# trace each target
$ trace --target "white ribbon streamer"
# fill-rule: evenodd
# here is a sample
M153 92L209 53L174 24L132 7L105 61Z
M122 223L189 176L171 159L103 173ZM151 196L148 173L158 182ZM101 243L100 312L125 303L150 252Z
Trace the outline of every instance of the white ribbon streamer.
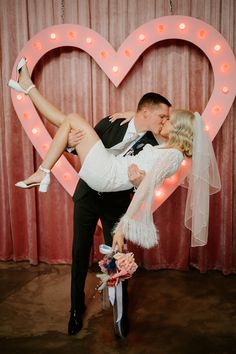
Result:
M108 292L110 303L111 303L113 307L115 303L115 299L116 299L117 311L117 317L116 322L118 322L121 320L123 311L122 291L122 284L121 282L115 287L108 287ZM101 254L108 255L113 253L112 247L109 246L104 244L99 245L99 250ZM106 275L103 274L98 276L103 282L99 289L100 290L104 289L107 281Z

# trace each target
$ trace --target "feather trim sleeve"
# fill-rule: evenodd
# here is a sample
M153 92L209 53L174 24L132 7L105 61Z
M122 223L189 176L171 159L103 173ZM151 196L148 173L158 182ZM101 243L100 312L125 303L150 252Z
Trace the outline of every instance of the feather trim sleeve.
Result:
M139 186L126 212L115 227L114 232L121 229L124 234L126 239L144 248L148 249L157 245L159 238L158 232L153 220L152 209L152 202L155 189L162 184L165 178L169 177L175 173L183 160L183 155L178 150L172 149L159 149L153 168L148 172Z

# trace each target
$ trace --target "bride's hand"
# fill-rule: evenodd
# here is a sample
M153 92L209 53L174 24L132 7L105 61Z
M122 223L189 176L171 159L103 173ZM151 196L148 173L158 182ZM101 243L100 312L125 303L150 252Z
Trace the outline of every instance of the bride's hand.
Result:
M69 133L68 138L68 146L71 147L75 148L83 139L85 135L84 131L82 130L76 130L72 129Z
M113 237L113 241L112 246L113 251L114 251L117 244L118 247L118 251L122 253L124 244L124 234L120 231L116 231Z
M115 120L123 118L126 118L121 122L120 126L121 126L127 123L128 122L134 117L135 113L136 112L130 111L126 111L128 112L117 112L109 116L109 119L112 124Z
M134 187L138 188L138 187L144 178L146 174L144 170L139 169L137 165L136 164L132 164L128 166L128 177L130 181L134 186Z

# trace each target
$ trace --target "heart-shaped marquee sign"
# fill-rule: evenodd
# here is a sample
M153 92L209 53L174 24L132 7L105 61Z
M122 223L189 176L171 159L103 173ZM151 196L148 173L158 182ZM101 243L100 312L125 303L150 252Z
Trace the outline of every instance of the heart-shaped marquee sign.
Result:
M212 140L215 137L226 117L234 100L236 88L236 65L234 55L227 42L218 31L208 24L192 17L180 16L167 16L153 20L139 27L125 40L117 52L113 48L103 37L96 32L86 27L72 24L66 24L49 27L35 35L24 47L19 54L13 67L12 78L15 79L17 63L22 56L26 57L30 74L43 55L49 51L58 47L71 46L81 49L89 54L97 63L116 87L120 84L139 57L146 49L155 43L169 39L185 40L198 46L205 54L211 63L214 75L214 87L212 95L202 115L205 126ZM46 129L33 105L28 97L12 91L12 99L15 110L26 132L39 154L44 157L52 139ZM78 181L78 174L63 155L53 170L54 175L71 196ZM190 163L185 160L177 174L171 178L166 180L158 191L153 205L154 209L160 206L178 186L183 177L189 173Z

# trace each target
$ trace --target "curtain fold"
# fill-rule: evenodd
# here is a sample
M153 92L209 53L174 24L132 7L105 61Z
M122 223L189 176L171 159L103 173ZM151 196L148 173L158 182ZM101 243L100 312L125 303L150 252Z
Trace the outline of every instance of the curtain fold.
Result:
M16 57L27 41L46 27L63 23L73 23L86 26L96 31L109 41L116 51L127 36L139 26L156 18L171 15L169 0L22 0L1 0L0 5L1 24L0 52L1 56L0 82L2 93L0 100L0 135L1 139L0 168L1 177L0 186L1 205L0 216L0 260L29 260L33 265L41 261L52 263L70 263L73 232L73 203L70 197L53 177L48 193L42 195L35 189L24 191L15 188L14 184L32 173L42 161L24 132L12 106L9 90L6 86ZM47 53L38 63L33 73L33 80L43 94L65 113L78 111L94 126L101 118L116 111L135 110L138 101L143 94L149 91L159 92L170 100L175 108L183 108L203 112L212 92L214 83L211 65L200 49L185 41L167 40L153 45L143 53L118 88L113 85L99 67L87 53L73 47L59 48ZM184 226L184 214L186 191L180 187L170 197L155 213L154 218L160 232L160 245L152 250L146 251L130 244L129 248L134 251L137 262L148 269L159 269L168 268L186 270L193 266L204 272L210 269L219 269L225 274L236 272L235 211L235 154L236 148L235 129L235 102L214 141L214 146L222 180L222 191L211 198L209 241L207 246L196 249L190 249L190 233ZM208 23L220 31L235 52L235 26L236 4L235 0L173 0L173 15L192 16ZM101 228L97 227L92 256L93 261L99 259L98 245L103 241ZM65 154L69 161L77 170L80 166L78 159L74 156ZM43 121L52 137L57 130L42 117Z

